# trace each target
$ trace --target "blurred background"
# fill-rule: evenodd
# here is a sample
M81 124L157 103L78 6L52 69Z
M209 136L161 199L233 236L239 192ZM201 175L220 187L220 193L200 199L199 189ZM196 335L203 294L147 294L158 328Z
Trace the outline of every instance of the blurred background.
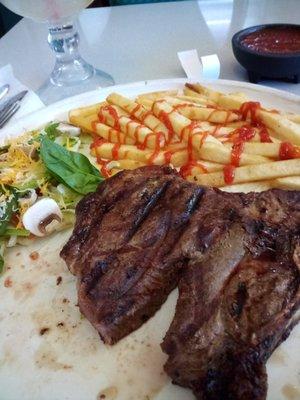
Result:
M19 16L7 9L0 3L0 37L2 36L16 24L22 17ZM127 5L134 4L153 3L173 1L173 0L95 0L88 8L99 7L104 7L118 5ZM183 0L176 0L179 1L185 1Z

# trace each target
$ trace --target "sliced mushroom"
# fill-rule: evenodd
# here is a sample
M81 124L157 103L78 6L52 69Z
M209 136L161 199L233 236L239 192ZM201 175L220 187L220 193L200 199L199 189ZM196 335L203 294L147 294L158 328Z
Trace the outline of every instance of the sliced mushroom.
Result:
M43 198L31 206L24 214L22 220L24 227L32 233L37 236L44 236L54 231L61 222L62 220L62 214L60 209L57 203L53 199L49 198Z
M59 123L58 127L57 128L60 132L65 133L71 136L79 136L81 132L81 129L78 127L71 124L65 123Z

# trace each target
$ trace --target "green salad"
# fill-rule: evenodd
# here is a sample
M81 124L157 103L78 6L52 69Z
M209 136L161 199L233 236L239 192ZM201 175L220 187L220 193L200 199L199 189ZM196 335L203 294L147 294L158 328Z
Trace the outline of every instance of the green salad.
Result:
M75 206L83 195L95 191L98 185L104 180L89 154L89 148L92 138L81 133L79 128L63 123L51 123L43 129L27 133L14 139L8 140L0 149L0 271L3 272L4 262L4 254L7 247L12 247L18 243L27 244L35 237L47 235L54 231L61 230L73 224L75 212Z

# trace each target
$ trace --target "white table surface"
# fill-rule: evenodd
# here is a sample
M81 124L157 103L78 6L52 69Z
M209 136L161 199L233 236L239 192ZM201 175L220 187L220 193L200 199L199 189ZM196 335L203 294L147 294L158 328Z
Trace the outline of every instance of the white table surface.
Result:
M244 27L264 23L284 22L289 23L299 23L300 7L300 0L204 0L125 6L84 10L79 17L79 30L81 34L81 54L93 65L110 73L118 84L142 80L179 77L185 76L177 58L177 51L197 48L199 55L217 53L221 62L221 78L247 81L247 73L235 60L231 48L231 38L233 34ZM46 43L47 27L24 18L0 40L0 67L9 63L13 66L16 77L33 90L38 89L49 75L54 63L54 56ZM271 81L263 81L262 84L286 90L300 95L300 84Z

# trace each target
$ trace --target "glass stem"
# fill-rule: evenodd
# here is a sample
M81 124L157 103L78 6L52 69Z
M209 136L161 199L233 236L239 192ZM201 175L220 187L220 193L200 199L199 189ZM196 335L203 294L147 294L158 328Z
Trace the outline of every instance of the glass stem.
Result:
M94 68L89 64L80 56L78 48L79 40L79 36L75 22L73 22L60 25L51 25L49 28L48 42L51 48L55 52L56 62L50 78L51 82L55 85L60 86L67 86L81 83L83 80L91 78L94 73Z

